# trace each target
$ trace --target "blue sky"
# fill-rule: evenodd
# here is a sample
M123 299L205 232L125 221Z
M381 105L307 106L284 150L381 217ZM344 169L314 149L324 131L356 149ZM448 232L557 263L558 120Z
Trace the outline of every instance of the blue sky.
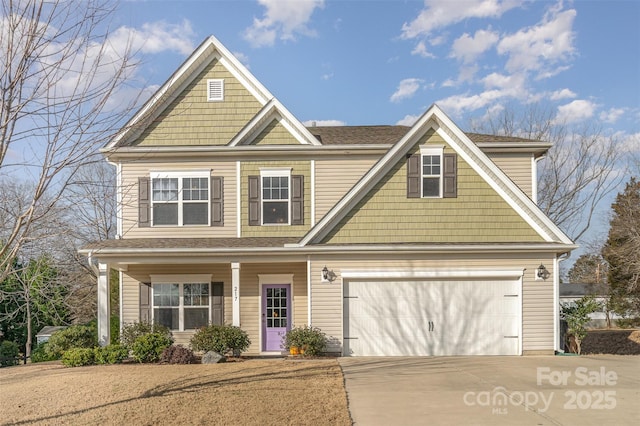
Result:
M471 122L501 111L536 104L550 108L558 122L574 126L594 123L604 134L616 137L624 153L640 153L640 1L577 0L569 1L485 0L411 0L407 1L325 0L306 1L264 0L214 1L124 0L113 19L111 42L116 52L129 42L138 50L144 63L133 76L151 92L158 88L205 38L214 34L301 122L322 125L411 124L432 104L436 103L464 130L471 130ZM603 201L590 233L581 242L605 237L608 230L608 211L616 191Z
M640 126L640 1L556 1L483 0L455 1L285 1L281 0L237 1L181 1L149 0L122 2L113 24L139 39L145 63L138 75L154 87L160 85L204 38L213 34L246 64L252 73L301 121L334 124L411 124L431 103L436 103L463 128L469 128L469 121L509 106L545 103L554 109L558 119L572 124L596 120L604 127L636 144Z

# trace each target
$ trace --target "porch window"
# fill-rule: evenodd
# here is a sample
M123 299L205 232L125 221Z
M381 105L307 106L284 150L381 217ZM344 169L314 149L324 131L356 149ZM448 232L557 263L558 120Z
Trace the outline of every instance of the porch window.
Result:
M153 225L175 225L179 226L192 225L209 225L209 173L175 173L158 173L152 174L152 211Z
M189 282L179 283L159 283L155 282L152 286L153 296L153 320L154 322L165 326L172 330L179 331L192 330L205 326L211 322L210 307L210 283L206 282L194 283Z

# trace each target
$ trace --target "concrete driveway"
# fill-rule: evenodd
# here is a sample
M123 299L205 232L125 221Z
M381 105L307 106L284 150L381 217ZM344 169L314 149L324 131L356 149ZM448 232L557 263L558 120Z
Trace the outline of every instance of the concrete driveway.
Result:
M594 356L462 357L380 357L338 358L343 371L351 416L356 426L387 425L576 425L640 425L640 356L599 355Z

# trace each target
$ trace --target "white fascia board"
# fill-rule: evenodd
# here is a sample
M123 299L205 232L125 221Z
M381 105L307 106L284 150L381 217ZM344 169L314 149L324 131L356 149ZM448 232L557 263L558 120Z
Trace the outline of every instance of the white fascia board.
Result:
M491 269L487 268L483 269L478 268L474 269L469 269L463 268L457 269L447 269L443 268L441 269L379 269L355 270L343 269L340 274L343 279L448 279L452 278L459 279L496 278L505 278L520 279L524 274L524 269Z
M325 215L301 240L299 244L304 246L317 239L326 236L337 222L342 219L355 204L377 183L380 178L394 166L401 156L405 154L411 144L420 136L425 132L418 132L426 127L438 128L437 122L430 123L434 110L435 105L427 110L401 140L397 143L376 163L372 167L354 187L332 208Z
M80 254L89 255L93 257L108 256L133 255L140 257L159 255L191 256L196 255L257 254L269 253L278 254L290 254L357 253L368 253L391 254L400 252L425 253L462 253L486 252L499 253L528 252L558 253L570 251L577 248L577 245L568 245L557 243L538 243L530 244L524 243L522 244L445 244L423 245L416 244L378 245L329 246L325 245L315 246L305 246L290 244L280 247L228 248L152 248L148 249L132 248L84 249L78 250Z
M233 147L247 144L254 138L263 131L272 120L277 120L301 145L313 145L320 146L321 144L277 99L273 98L267 102L264 106L241 130L231 141L227 146Z
M263 106L273 96L235 57L217 38L211 36L205 40L169 78L163 85L142 107L105 148L109 149L114 147L118 142L125 138L141 119L160 101L166 105L173 96L166 96L169 92L174 93L179 92L198 75L201 70L214 59L218 59L229 71ZM190 71L190 77L177 86L175 85ZM159 108L153 114L158 114L165 108Z
M436 106L439 112L438 117L441 121L442 126L448 128L471 152L475 158L471 158L466 151L459 146L457 142L443 131L438 133L451 145L457 148L456 150L467 162L478 173L514 208L545 240L550 241L558 240L566 244L573 244L570 238L551 221L539 208L517 185L483 153L480 148L471 141L462 130L457 127L449 117ZM481 168L478 163L483 163L500 182L509 190L509 194L506 194L500 185ZM545 225L554 235L550 235L537 224L529 212L533 215ZM515 202L516 198L530 211L526 212Z

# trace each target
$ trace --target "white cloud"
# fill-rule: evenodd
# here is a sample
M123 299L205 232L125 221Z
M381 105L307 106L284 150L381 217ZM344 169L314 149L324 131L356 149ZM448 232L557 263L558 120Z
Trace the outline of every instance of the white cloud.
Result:
M464 34L454 41L450 56L468 64L474 61L477 57L497 43L499 37L497 33L487 30L477 30L473 37L466 33Z
M582 120L587 119L593 116L596 108L596 104L590 101L584 100L575 100L567 104L558 107L558 113L555 118L555 123L570 123Z
M115 51L123 51L130 45L132 50L147 54L155 54L167 51L171 51L186 55L190 54L194 49L193 39L195 35L190 23L188 20L184 20L178 24L170 24L163 21L144 23L140 29L123 26L119 28L109 37L109 41L112 47Z
M434 57L436 56L429 52L424 41L420 41L411 52L412 55L417 55L426 58L436 58Z
M531 71L538 70L548 73L548 69L556 64L570 60L575 55L573 24L576 14L574 9L560 11L558 7L552 7L545 15L538 25L522 29L513 34L506 36L498 43L497 50L499 54L508 55L506 69L511 72L520 71ZM555 76L556 72L550 74ZM558 6L562 6L561 2Z
M307 120L302 123L304 126L309 127L314 127L319 126L317 127L326 126L344 126L347 124L343 121L337 120Z
M246 54L239 52L233 52L233 55L248 69L250 69L249 62L249 58Z
M413 126L415 123L420 117L419 115L406 115L405 117L397 122L396 121L396 125L411 126Z
M453 115L459 115L466 111L473 111L481 108L485 108L493 102L506 96L501 90L488 90L479 94L469 95L456 95L440 100L436 102L442 109Z
M424 80L416 78L409 78L402 80L399 84L398 89L394 92L390 98L390 101L395 103L399 102L404 99L412 97L419 89Z
M257 0L266 10L263 19L254 18L253 25L245 30L244 37L253 47L273 46L277 39L285 41L296 40L296 35L315 36L316 32L307 26L315 9L324 7L324 0Z
M605 111L601 112L599 116L601 120L607 123L614 123L626 112L626 108L612 108L607 111Z
M517 0L466 0L463 2L459 1L441 0L424 0L425 7L412 22L403 24L401 37L404 39L412 39L421 36L428 36L432 31L464 20L470 18L498 18L505 12L515 7L519 6L524 2Z
M565 99L574 98L577 96L574 92L569 89L566 88L561 90L555 91L550 95L550 100L555 101Z
M482 80L486 89L497 89L501 90L504 96L510 96L516 98L523 98L528 95L528 91L526 88L526 74L518 73L507 75L496 73L491 73Z

